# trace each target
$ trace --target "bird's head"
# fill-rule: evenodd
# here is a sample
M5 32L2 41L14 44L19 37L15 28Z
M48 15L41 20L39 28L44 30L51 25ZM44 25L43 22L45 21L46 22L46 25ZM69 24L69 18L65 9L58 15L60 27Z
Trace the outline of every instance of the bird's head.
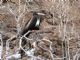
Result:
M33 16L36 15L38 15L37 12L33 12Z
M38 15L44 17L48 19L53 18L53 14L52 13L45 10L41 10L37 12L34 12L34 15Z
M50 12L45 10L42 10L38 11L31 11L33 14L33 16L38 16L42 18L42 19L47 18L45 19L49 19L53 18L53 14Z

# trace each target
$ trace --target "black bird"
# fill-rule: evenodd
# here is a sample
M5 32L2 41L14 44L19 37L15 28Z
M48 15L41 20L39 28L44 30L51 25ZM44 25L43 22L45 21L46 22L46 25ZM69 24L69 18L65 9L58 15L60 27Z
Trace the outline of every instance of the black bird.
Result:
M36 13L38 12L34 12L33 15L32 19L30 20L28 24L27 23L21 33L21 35L23 35L29 30L39 30L39 28L41 17Z
M39 30L39 27L41 20L42 17L40 17L46 14L42 12L42 13L33 12L33 16L32 19L27 23L29 24L25 23L27 24L25 25L23 30L21 31L21 35L23 35L30 30ZM24 54L24 51L22 50L20 50L21 56L25 55ZM23 38L24 43L23 41L23 45L25 45L26 44ZM26 36L29 36L30 32L29 34Z
M28 24L25 25L23 30L21 31L21 35L23 35L30 30L39 30L40 20L40 16L35 12L34 11L32 19L30 20ZM22 49L20 50L21 56L21 58L24 54L24 51ZM25 41L23 39L24 43L23 41L23 45L25 45ZM28 33L27 37L29 35Z

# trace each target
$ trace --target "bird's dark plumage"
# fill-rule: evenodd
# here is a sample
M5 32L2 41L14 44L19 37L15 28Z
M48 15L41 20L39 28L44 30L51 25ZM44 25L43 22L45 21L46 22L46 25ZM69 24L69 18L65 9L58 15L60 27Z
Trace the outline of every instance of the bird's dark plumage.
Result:
M40 17L35 11L33 14L33 17L29 25L30 26L26 26L25 24L25 27L21 33L21 35L23 35L29 30L38 30L40 28L35 26L37 21L37 19L38 21Z

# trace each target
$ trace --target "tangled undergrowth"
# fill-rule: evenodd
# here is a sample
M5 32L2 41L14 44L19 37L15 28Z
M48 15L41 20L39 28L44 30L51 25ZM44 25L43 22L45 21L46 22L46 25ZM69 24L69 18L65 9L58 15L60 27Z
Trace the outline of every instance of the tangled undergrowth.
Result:
M3 60L80 60L80 43L79 45L80 40L79 35L80 37L80 16L80 1L78 0L0 0L0 59ZM41 18L40 25L36 27L40 28L36 30L37 29L31 30L27 29L27 30L22 36L21 34L27 26L29 26L31 21L34 16L33 13L36 12L37 14L41 14L38 16Z

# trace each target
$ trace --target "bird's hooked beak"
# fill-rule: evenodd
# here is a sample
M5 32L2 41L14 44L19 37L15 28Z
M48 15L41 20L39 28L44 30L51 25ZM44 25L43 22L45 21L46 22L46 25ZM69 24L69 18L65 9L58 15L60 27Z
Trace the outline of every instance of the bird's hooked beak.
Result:
M36 13L39 15L45 16L45 14L43 13Z

